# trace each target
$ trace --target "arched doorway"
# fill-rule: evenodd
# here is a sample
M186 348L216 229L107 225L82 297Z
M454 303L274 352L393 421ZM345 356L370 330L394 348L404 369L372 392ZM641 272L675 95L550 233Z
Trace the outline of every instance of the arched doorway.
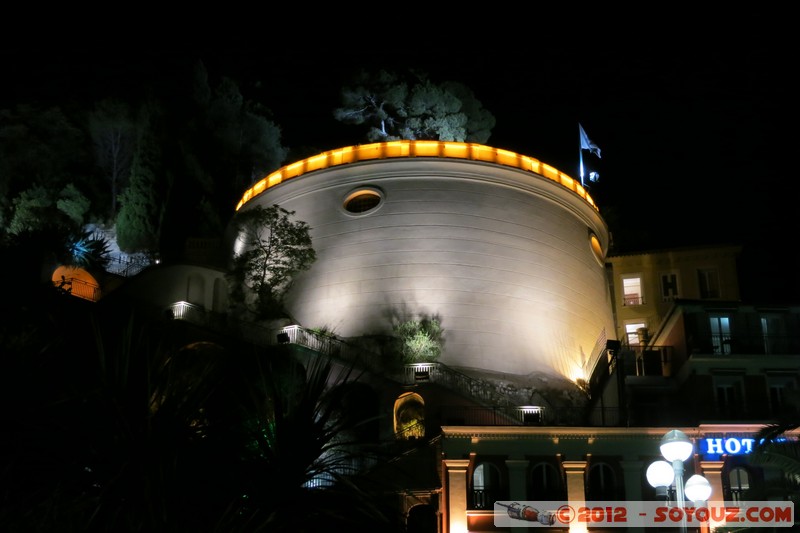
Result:
M438 529L438 518L435 510L432 505L424 504L417 504L409 510L406 525L406 529L407 533L437 533Z
M394 430L396 438L400 440L410 440L424 437L425 433L425 417L424 400L419 394L410 392L402 394L395 402L394 409Z

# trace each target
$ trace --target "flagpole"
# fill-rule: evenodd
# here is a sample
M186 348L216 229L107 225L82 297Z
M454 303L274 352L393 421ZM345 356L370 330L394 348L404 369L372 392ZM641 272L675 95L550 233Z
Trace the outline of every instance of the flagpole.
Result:
M582 154L583 150L582 148L583 144L582 145L581 129L580 122L579 124L579 173L581 181L581 186L585 188L584 181L584 170Z

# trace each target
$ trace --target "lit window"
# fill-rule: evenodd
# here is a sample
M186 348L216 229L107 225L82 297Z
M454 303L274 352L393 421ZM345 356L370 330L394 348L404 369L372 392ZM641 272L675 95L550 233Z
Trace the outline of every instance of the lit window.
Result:
M645 338L647 333L647 328L644 322L639 321L637 322L629 322L625 324L626 335L629 346L637 346L642 344L646 344L647 339Z
M496 500L500 499L500 478L500 472L497 466L491 463L484 462L477 465L473 474L473 509L492 509Z
M775 354L784 354L788 353L788 349L787 342L788 338L785 331L785 327L783 317L777 314L771 315L764 315L760 318L761 330L764 347L764 352L766 355Z
M346 196L343 206L348 213L360 215L366 214L373 211L381 204L383 197L379 190L371 188L363 188L352 192Z
M590 231L590 237L589 241L590 243L590 247L596 259L603 265L604 257L601 243L597 237L594 233Z
M643 296L641 275L632 275L630 276L626 276L622 278L623 296L623 306L629 306L640 305L644 303Z
M731 331L730 318L727 316L710 316L710 325L713 348L713 354L719 354L726 355L731 353Z

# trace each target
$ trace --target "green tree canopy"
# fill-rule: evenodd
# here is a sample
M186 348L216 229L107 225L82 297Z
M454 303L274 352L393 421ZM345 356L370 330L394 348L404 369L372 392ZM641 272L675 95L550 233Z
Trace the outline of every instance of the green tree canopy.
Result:
M48 215L52 213L55 204L51 191L41 186L35 186L21 192L13 201L13 215L8 225L7 232L13 235L42 231L49 222Z
M56 206L59 212L64 213L71 221L77 230L87 221L87 216L90 209L90 202L88 198L71 183L62 189L56 202Z
M74 185L68 184L60 191L53 191L37 185L21 192L13 201L13 215L7 227L7 234L17 239L29 239L39 241L48 248L42 250L45 255L50 257L52 261L68 264L79 264L78 259L75 255L79 248L78 241L90 242L82 234L81 228L85 222L90 202Z
M394 333L399 341L399 350L403 363L434 362L441 356L443 331L438 317L421 316L417 319L407 320L394 325Z
M471 90L459 82L433 83L425 74L413 75L403 78L392 72L380 71L374 75L362 70L354 79L352 84L341 90L341 106L333 110L334 117L341 122L369 127L365 138L372 142L405 139L413 140L418 139L486 143L496 122L494 116L484 108Z
M70 183L86 195L91 188L88 182L89 175L85 172L87 159L83 133L59 107L40 108L28 105L20 105L10 109L0 110L0 226L5 230L11 219L17 206L31 207L30 200L34 197L42 199L45 195L49 198L48 203L54 205L56 196ZM28 218L28 214L21 214L21 218ZM24 191L29 191L25 197L21 196ZM47 224L48 220L41 220L41 224ZM54 226L59 220L51 220Z
M246 99L235 80L223 76L211 81L201 62L175 71L171 84L151 83L139 88L130 86L124 95L112 94L87 105L76 103L67 108L18 105L0 112L0 237L16 239L20 232L60 229L61 219L44 215L49 212L67 216L70 226L83 214L83 223L102 220L116 224L121 249L126 252L156 251L165 259L180 259L187 237L221 237L235 212L236 203L248 187L283 164L288 152L281 144L281 131L264 105ZM74 189L64 192L69 183ZM18 233L8 233L9 226Z
M122 251L134 253L141 252L153 254L158 251L164 210L170 187L169 181L165 175L160 147L155 135L157 115L156 107L146 105L141 112L138 139L131 170L130 183L119 198L121 206L116 225L118 246Z

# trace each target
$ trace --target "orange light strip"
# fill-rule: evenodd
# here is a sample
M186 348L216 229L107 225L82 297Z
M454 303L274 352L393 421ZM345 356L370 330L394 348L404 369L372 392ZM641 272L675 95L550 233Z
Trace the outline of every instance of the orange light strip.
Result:
M487 162L516 168L531 172L551 180L572 191L592 206L596 210L600 211L591 197L580 183L568 175L536 159L509 151L473 143L463 143L440 141L423 141L402 140L346 147L322 153L285 166L266 176L245 192L236 207L237 211L246 203L269 188L289 179L311 172L345 164L376 159L426 157L437 157L463 159Z

